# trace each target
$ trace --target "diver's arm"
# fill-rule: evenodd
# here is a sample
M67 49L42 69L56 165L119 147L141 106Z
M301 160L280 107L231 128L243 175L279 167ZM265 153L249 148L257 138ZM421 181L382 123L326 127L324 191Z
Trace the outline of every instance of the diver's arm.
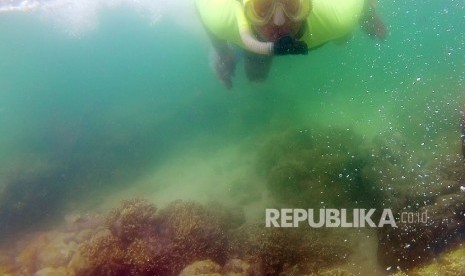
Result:
M365 0L364 8L363 13L360 19L360 24L364 32L370 36L382 39L386 38L388 33L387 28L377 12L377 0Z
M215 57L213 63L214 69L218 77L225 85L228 89L232 88L232 76L234 75L236 64L236 57L234 51L230 47L227 41L218 38L207 30L207 33L209 37L215 52Z
M227 55L231 53L232 51L229 46L227 41L219 39L213 34L209 31L207 29L207 33L210 40L214 49L218 55Z

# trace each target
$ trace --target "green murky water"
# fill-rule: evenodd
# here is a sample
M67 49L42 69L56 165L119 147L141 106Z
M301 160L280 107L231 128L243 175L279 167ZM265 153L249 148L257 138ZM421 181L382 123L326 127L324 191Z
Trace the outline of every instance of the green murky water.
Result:
M374 137L382 137L388 140L395 136L406 142L405 158L422 166L436 160L451 160L460 153L459 128L460 112L465 104L465 34L462 27L465 17L464 2L456 1L399 2L379 3L381 13L391 32L385 42L374 41L358 30L348 45L328 45L303 57L280 57L275 59L268 81L261 83L248 83L240 59L232 90L225 89L217 79L209 64L210 45L188 3L163 4L152 14L131 6L89 8L86 1L81 2L84 8L71 11L60 5L54 8L40 8L27 12L2 12L0 18L0 234L7 236L13 232L34 230L43 223L60 220L65 214L81 209L99 210L111 207L120 199L142 196L163 204L179 198L202 201L217 200L229 206L243 205L249 219L260 217L267 202L267 173L255 168L263 156L262 148L272 138L288 131L351 130L369 145Z

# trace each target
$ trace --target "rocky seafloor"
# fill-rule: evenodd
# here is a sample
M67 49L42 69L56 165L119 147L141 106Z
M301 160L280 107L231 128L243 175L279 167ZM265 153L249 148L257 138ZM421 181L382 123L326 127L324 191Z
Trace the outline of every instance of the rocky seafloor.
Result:
M260 225L244 223L244 218L240 212L231 212L217 204L202 205L191 201L175 201L158 211L155 205L144 199L132 199L123 202L104 217L96 215L76 215L68 218L62 229L33 234L19 242L14 247L2 250L0 257L0 274L5 275L279 275L325 271L335 264L342 264L352 251L350 237L344 234L326 231L322 232L299 229L286 230L265 228Z
M39 231L11 238L0 251L0 275L245 275L366 275L349 268L361 237L357 229L329 228L314 229L309 227L289 228L265 228L263 219L246 221L243 208L227 208L218 203L201 204L193 201L177 200L159 209L157 204L146 199L135 198L126 200L106 214L93 213L68 215L63 223L48 231ZM265 184L274 202L271 206L293 208L389 208L393 210L398 228L387 226L373 230L377 236L377 256L379 275L465 275L465 250L463 246L465 231L465 194L462 190L465 179L465 164L459 154L439 154L433 159L426 153L413 151L407 139L401 135L375 137L371 142L347 129L304 130L291 130L263 139L258 148L256 171L266 179ZM400 217L403 212L427 214L427 221L402 221Z
M132 199L123 202L104 217L96 215L79 215L69 216L61 229L32 234L17 242L15 246L3 249L0 254L0 275L7 275L167 275L230 275L364 275L345 268L358 237L345 231L311 231L304 229L265 228L260 225L245 223L240 212L231 212L217 204L202 205L194 202L177 200L158 211L155 205L144 199ZM465 275L465 248L458 244L416 266L405 269L398 267L389 267L385 274L400 275ZM393 247L392 252L399 252L398 248Z

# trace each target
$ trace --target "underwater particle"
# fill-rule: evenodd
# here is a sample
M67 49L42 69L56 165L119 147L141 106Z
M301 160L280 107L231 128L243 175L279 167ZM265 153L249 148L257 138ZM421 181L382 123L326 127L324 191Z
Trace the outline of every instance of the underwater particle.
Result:
M460 186L460 191L464 193L465 193L465 186Z

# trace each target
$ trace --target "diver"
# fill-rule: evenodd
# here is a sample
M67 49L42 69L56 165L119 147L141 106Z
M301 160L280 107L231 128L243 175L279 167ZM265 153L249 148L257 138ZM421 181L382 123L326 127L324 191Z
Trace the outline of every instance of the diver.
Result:
M246 75L250 81L259 82L266 79L274 56L291 55L306 55L309 50L316 49L330 41L345 41L349 39L357 24L361 25L363 31L373 37L383 39L388 35L386 27L376 12L376 0L196 0L197 11L213 45L215 52L214 67L218 77L227 88L231 88L237 60L234 47L243 49Z

